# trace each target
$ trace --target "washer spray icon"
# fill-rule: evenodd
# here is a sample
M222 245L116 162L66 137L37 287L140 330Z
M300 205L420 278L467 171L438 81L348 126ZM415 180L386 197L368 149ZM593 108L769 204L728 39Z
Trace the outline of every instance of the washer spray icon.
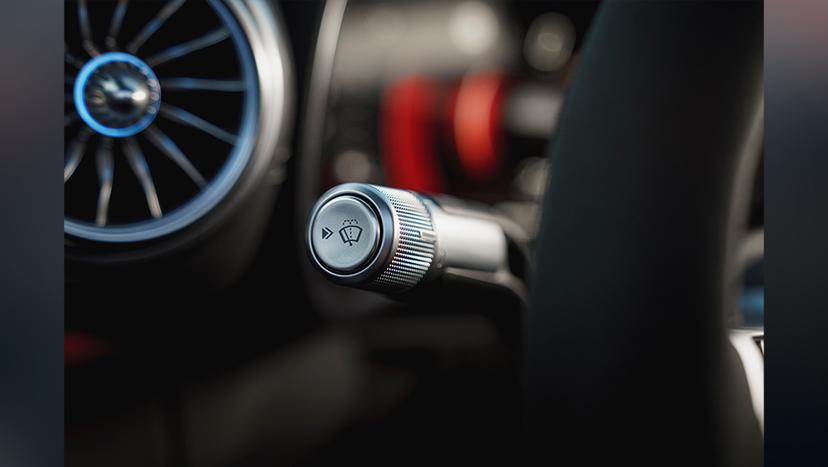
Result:
M363 229L358 225L358 221L355 219L347 219L343 221L343 227L339 229L339 234L342 241L350 246L359 242Z

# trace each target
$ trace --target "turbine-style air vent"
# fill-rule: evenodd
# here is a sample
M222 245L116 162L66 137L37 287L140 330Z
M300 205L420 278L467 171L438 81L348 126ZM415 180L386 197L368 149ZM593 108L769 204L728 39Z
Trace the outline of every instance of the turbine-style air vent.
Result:
M65 159L64 170L65 214L64 225L66 234L84 239L105 242L134 242L152 239L175 232L203 216L225 197L238 180L253 154L259 126L260 89L256 63L247 32L232 8L233 2L171 0L166 2L115 0L66 2L65 15Z

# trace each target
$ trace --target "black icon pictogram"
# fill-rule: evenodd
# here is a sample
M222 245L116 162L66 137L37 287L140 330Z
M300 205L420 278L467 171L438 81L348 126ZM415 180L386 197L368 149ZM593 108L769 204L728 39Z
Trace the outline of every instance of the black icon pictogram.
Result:
M339 229L339 234L342 241L350 246L359 242L363 229L358 225L358 221L355 219L347 219L342 222L343 227Z
M326 227L325 226L322 230L322 235L324 240L327 240L333 233L333 231Z

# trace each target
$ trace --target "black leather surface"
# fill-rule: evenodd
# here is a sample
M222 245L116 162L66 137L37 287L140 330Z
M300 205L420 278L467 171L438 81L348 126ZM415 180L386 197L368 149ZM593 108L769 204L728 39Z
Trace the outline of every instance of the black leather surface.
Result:
M762 52L762 3L756 2L613 2L604 5L587 40L552 150L551 174L545 203L533 290L533 307L526 324L526 414L533 457L566 465L593 465L608 461L621 465L762 465L761 433L750 409L750 398L726 339L722 308L727 210L736 161L761 92Z

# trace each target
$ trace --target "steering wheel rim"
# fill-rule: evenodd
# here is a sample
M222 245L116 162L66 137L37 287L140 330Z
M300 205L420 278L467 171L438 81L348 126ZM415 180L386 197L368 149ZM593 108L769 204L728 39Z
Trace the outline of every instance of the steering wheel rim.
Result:
M762 437L738 362L727 343L723 305L730 206L741 149L761 104L762 48L762 2L608 2L601 7L586 42L551 152L551 168L538 243L531 309L526 321L525 376L525 413L532 455L551 461L574 461L582 465L623 460L662 465L762 465Z

